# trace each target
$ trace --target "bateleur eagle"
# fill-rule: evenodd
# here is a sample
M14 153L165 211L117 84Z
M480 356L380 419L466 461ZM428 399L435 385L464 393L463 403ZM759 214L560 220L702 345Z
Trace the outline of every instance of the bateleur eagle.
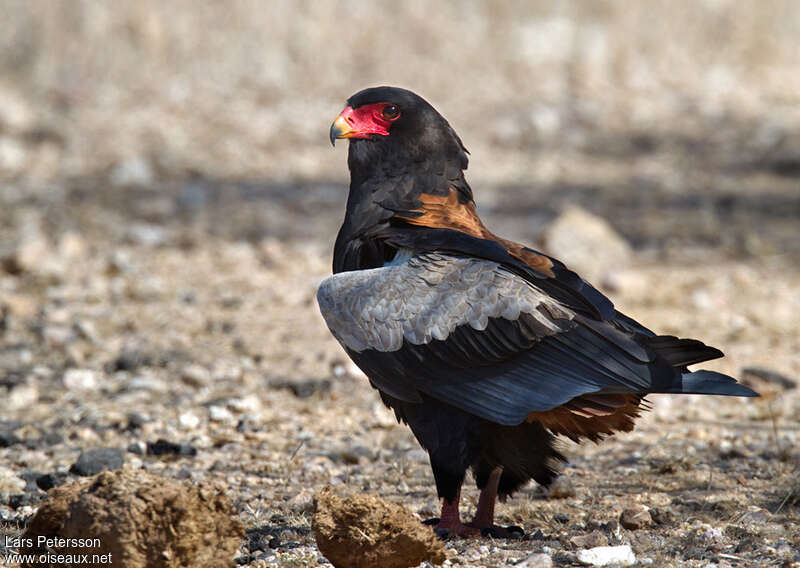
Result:
M555 436L596 441L615 432L631 430L648 393L678 393L753 396L757 394L724 374L705 370L689 371L686 366L723 356L720 351L697 340L658 335L618 311L605 296L555 258L492 234L477 215L471 188L463 175L468 163L466 147L445 119L422 97L401 88L377 87L353 95L330 129L330 140L350 139L348 159L351 180L345 216L334 246L333 274L320 284L318 302L327 326L400 421L405 422L428 453L443 511L436 527L443 534L505 536L509 531L493 524L495 497L505 498L531 479L547 487L564 458L555 448ZM472 470L481 493L474 521L462 524L458 511L460 490L467 470Z

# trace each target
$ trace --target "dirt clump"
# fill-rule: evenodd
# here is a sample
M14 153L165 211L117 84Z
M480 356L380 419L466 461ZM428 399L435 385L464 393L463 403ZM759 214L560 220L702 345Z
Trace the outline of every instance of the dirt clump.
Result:
M54 488L29 525L25 535L34 545L23 552L30 554L54 554L66 556L57 561L82 565L93 562L129 568L173 568L190 566L194 568L230 566L244 534L241 524L231 516L231 507L226 496L214 487L192 485L140 472L117 471L101 473L94 477Z
M424 561L440 564L446 559L444 546L436 537L429 527L424 526L409 510L397 504L389 503L374 495L338 495L328 486L315 494L315 512L312 519L318 548L336 568L364 568L378 566L386 568L406 568L417 565Z

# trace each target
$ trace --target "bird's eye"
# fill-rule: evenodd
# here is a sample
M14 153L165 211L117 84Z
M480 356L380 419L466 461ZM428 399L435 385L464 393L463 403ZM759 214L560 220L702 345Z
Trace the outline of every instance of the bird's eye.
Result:
M400 111L398 107L394 105L388 105L382 109L382 117L388 120L392 120L396 119L399 115Z

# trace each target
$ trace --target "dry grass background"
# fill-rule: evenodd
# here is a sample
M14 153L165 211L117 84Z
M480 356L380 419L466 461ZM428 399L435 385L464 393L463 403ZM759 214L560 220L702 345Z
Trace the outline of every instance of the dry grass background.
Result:
M769 136L800 120L800 12L791 0L733 2L728 0L627 2L472 1L431 4L427 2L170 1L108 2L81 0L8 0L0 6L4 32L0 40L0 92L23 98L29 116L15 119L57 132L63 145L39 173L46 176L85 175L142 155L170 174L198 171L211 176L293 179L344 179L341 161L322 144L331 117L353 91L377 84L401 85L420 92L444 112L473 150L475 177L482 180L523 180L553 176L536 161L536 148L569 145L589 123L611 132L645 131L666 134L700 123L752 122L750 136Z
M249 533L239 563L255 566L319 564L309 528L309 489L338 483L403 502L430 517L436 506L426 458L352 369L320 320L313 300L316 283L329 271L332 241L343 210L347 176L343 147L328 147L327 128L352 92L381 83L403 86L421 93L449 119L472 152L469 177L488 225L513 238L534 243L562 208L576 204L605 219L633 248L624 266L605 266L609 242L600 242L586 273L606 274L601 283L618 306L660 332L695 335L729 354L711 367L741 376L744 367L761 366L795 379L800 375L800 270L800 10L794 1L683 1L259 2L5 0L0 3L0 425L18 440L0 451L0 515L3 531L29 519L42 495L22 479L39 471L64 476L81 451L95 447L126 447L163 438L196 446L198 456L169 459L126 453L126 467L177 478L224 482ZM502 519L545 534L540 541L448 544L451 564L496 566L544 549L562 566L575 562L573 538L599 528L612 543L627 542L657 566L789 565L798 562L800 396L767 382L768 396L759 401L661 397L633 433L596 447L572 448L564 498L546 498L537 488L526 489L501 511ZM659 513L663 522L635 533L612 528L623 506L641 502ZM279 540L276 552L261 542L263 538Z

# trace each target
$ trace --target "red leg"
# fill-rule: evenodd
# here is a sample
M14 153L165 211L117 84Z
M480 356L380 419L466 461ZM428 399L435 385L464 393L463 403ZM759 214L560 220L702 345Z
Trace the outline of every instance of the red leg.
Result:
M454 500L450 501L443 499L440 519L435 528L436 532L441 536L480 536L480 530L476 528L462 524L460 520L459 508L460 494L460 488Z
M425 521L430 525L435 523L435 529L438 535L443 538L454 536L469 537L489 536L499 538L520 538L525 534L520 527L513 526L507 527L501 527L494 524L494 511L499 481L502 474L502 467L497 467L490 475L480 495L476 513L472 521L468 523L461 523L459 514L460 488L452 501L443 499L440 519Z
M481 491L475 515L472 521L469 525L479 529L493 527L494 511L499 481L503 469L499 467L493 470L489 477L486 485Z
M502 468L498 467L493 470L480 494L476 512L472 521L466 525L478 530L482 535L503 538L519 538L524 535L521 528L515 526L505 527L501 527L494 524L494 512L499 481L502 474Z

